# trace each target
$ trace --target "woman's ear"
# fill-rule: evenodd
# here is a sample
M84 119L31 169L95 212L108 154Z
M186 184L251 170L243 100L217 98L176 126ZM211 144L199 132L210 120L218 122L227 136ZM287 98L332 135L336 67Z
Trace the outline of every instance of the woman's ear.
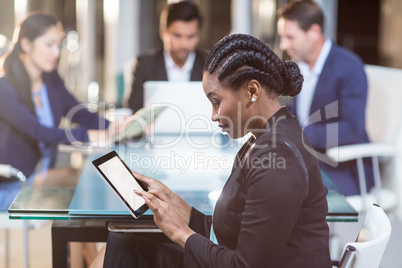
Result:
M253 79L254 80L250 80L247 85L248 94L251 100L253 97L255 102L260 95L261 91L261 85L257 80Z
M27 38L22 38L20 41L21 48L24 53L26 53L30 51L32 47L32 42Z

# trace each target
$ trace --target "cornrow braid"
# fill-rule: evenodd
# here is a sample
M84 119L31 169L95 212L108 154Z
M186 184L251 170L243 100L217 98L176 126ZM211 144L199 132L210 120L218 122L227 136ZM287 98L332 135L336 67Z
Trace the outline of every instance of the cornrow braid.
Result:
M231 35L220 40L214 47L211 51L209 55L206 60L204 67L204 71L210 70L213 73L215 70L220 60L215 60L212 62L213 59L217 58L217 53L222 53L221 50L224 45L234 39L234 35Z
M212 50L207 59L204 66L204 71L212 75L216 73L218 80L229 85L236 90L243 84L253 79L257 80L265 86L269 92L284 96L295 96L300 92L303 82L303 78L296 63L292 62L283 62L264 42L249 35L243 34L235 34L224 38L218 42Z
M241 85L243 81L248 78L246 74L250 74L250 79L257 79L266 85L274 89L282 89L283 79L277 71L273 72L268 72L265 70L272 70L274 65L270 59L260 52L251 51L241 52L237 54L230 58L225 66L223 66L218 76L218 79L224 79L234 73L234 75L229 78L229 85L236 88ZM250 67L242 70L243 65L244 66ZM258 77L254 77L253 74L258 74Z

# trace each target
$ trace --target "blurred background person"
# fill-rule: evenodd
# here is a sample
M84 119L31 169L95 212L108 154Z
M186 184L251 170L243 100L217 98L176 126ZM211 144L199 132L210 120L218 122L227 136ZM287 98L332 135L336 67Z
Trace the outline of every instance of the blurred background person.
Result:
M16 28L13 43L9 51L1 59L0 96L0 163L10 165L19 170L27 177L31 176L40 161L42 170L53 168L56 158L58 144L75 141L82 142L91 142L106 138L107 133L113 134L114 124L108 129L110 122L80 106L78 102L67 90L55 69L60 53L60 46L63 35L61 23L52 16L41 13L32 13ZM0 210L6 210L20 189L20 183L0 178L1 193L0 200ZM62 117L67 115L73 108L78 109L69 120L79 125L70 131L73 137L69 137L69 132L58 127Z
M14 41L10 49L0 60L0 68L1 72L0 83L0 163L9 165L21 171L28 179L26 183L30 184L34 183L33 173L37 171L45 173L54 166L59 143L105 141L108 134L114 135L114 124L80 106L77 100L69 93L55 68L58 61L63 33L61 23L53 16L42 13L30 13L14 31ZM18 180L11 180L0 176L0 211L6 211L22 187ZM78 109L69 120L79 125L69 132L59 127L62 117L67 115L72 109ZM94 245L86 245L83 253L89 263L96 252ZM73 258L72 263L81 263L81 258ZM57 179L61 179L58 175Z
M288 106L292 114L296 115L314 150L320 154L320 167L345 195L352 195L359 194L359 190L357 166L355 161L344 162L335 166L331 165L325 155L327 149L331 147L350 144L364 143L368 142L365 126L365 116L367 96L367 80L363 63L357 55L337 45L323 34L324 16L322 10L318 4L311 0L291 2L278 11L278 33L280 37L280 48L286 52L299 66L304 79L303 88L300 94L291 100ZM371 164L366 162L366 172L367 188L370 189L374 185Z
M202 17L198 8L193 2L185 1L167 5L162 12L160 18L160 37L163 43L163 48L154 49L138 56L134 68L132 86L126 106L135 112L143 107L143 96L144 98L143 85L145 81L202 81L202 70L207 53L196 49L199 42L200 32L202 25Z

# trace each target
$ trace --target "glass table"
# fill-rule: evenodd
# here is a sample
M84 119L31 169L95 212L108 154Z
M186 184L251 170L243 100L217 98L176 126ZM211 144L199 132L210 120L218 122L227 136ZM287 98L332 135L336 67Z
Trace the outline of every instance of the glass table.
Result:
M133 229L139 232L150 233L159 231L152 219L152 213L149 209L139 220L134 220L115 193L108 186L92 165L91 161L114 149L130 168L140 173L160 180L195 208L207 215L212 216L213 208L219 193L230 173L235 155L244 141L231 140L226 136L221 134L213 136L212 135L184 135L180 138L170 135L153 136L151 141L135 140L125 144L118 144L111 148L96 148L87 157L81 173L75 185L68 184L64 186L54 185L24 185L9 209L9 219L49 219L54 220L52 231L53 261L54 267L67 267L66 263L68 247L68 241L85 241L90 242L105 241L109 230L112 226L120 228L116 221L122 222L122 226L129 222ZM342 221L349 221L356 222L359 214L353 209L327 176L323 174L323 181L329 190L327 197L329 209L327 217L327 222Z

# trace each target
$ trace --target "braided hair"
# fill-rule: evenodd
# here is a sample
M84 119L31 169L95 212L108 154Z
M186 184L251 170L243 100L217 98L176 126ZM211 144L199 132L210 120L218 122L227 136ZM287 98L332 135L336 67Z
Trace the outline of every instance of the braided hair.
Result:
M262 41L252 36L244 34L234 34L224 38L217 43L210 53L204 65L204 72L208 72L211 75L216 74L219 81L227 84L235 90L239 89L241 85L253 79L259 81L269 92L279 96L296 96L301 90L303 82L303 78L296 63L292 61L283 61Z

